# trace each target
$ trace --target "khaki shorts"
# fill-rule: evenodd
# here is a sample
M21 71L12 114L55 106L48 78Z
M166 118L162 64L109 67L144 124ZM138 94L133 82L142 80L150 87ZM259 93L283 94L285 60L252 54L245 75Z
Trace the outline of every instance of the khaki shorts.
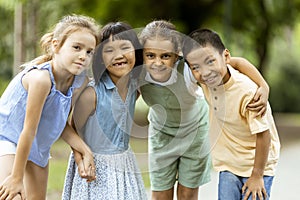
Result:
M8 155L12 154L16 154L16 149L17 145L11 142L3 140L0 140L0 156Z

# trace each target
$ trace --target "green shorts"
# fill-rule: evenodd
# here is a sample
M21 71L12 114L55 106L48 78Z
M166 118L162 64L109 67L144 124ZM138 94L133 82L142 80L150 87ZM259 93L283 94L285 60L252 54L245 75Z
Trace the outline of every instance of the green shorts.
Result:
M150 138L150 150L152 151L150 154L150 182L152 191L164 191L172 188L177 180L182 185L189 188L196 188L210 181L211 161L209 139L207 135L207 131L203 132L199 132L193 136L191 135L184 138L174 138L174 136L163 134L157 134L153 137ZM157 142L159 143L159 150L154 147L158 147ZM166 145L161 145L163 143Z

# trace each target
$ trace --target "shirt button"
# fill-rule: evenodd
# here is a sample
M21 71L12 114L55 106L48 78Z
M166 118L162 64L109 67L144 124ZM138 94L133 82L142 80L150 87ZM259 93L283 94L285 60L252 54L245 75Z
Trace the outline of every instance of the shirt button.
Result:
M217 109L215 106L214 108L215 112Z
M213 91L216 91L218 89L214 88L213 87Z
M214 98L216 101L218 99L216 95Z

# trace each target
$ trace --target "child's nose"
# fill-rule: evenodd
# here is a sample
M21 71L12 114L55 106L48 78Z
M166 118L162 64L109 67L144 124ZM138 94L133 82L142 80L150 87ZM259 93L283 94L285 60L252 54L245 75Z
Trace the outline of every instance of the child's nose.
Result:
M202 77L205 77L210 76L211 71L206 69L201 69L200 72Z
M87 56L87 53L85 52L81 52L79 56L79 57L81 60L85 60Z
M122 58L123 58L124 54L122 50L117 50L114 55L115 59Z
M163 63L162 59L158 57L156 57L154 61L154 64L158 66L162 65Z

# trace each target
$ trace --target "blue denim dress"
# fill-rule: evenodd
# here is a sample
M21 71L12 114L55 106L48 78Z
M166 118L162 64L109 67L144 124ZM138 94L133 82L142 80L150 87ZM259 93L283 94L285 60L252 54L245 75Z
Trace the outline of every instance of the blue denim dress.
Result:
M133 119L136 99L137 95L136 88L137 90L137 84L135 80L131 80L128 86L128 91L127 96L125 102L123 101L118 92L118 89L112 81L106 72L105 72L101 79L101 81L96 85L94 87L97 97L97 102L95 116L93 117L97 119L94 124L92 119L88 121L85 127L83 138L85 142L89 145L91 149L94 153L105 154L111 154L122 153L128 149L129 139L133 123Z
M25 118L28 92L24 88L22 84L22 77L28 72L33 69L48 70L49 72L52 84L51 90L47 98L43 108L35 139L33 141L28 160L29 160L42 167L46 166L50 157L50 148L55 141L59 138L65 126L70 111L73 92L74 88L80 87L83 83L85 79L85 73L75 77L72 85L68 90L66 95L57 90L56 88L51 66L49 62L47 62L40 65L26 68L17 75L10 83L0 99L0 140L10 141L11 142L17 144L21 133L23 129L23 125Z
M143 200L147 198L141 174L134 154L129 146L129 140L132 127L135 104L137 96L137 81L131 78L128 87L128 93L124 102L118 93L118 89L112 81L106 71L98 84L93 86L97 96L97 103L95 113L89 117L81 136L94 153L94 159L96 167L96 180L90 183L87 182L79 176L77 166L75 163L73 155L71 155L66 176L62 199L65 200L80 200L84 199L88 200L101 199L136 200Z

